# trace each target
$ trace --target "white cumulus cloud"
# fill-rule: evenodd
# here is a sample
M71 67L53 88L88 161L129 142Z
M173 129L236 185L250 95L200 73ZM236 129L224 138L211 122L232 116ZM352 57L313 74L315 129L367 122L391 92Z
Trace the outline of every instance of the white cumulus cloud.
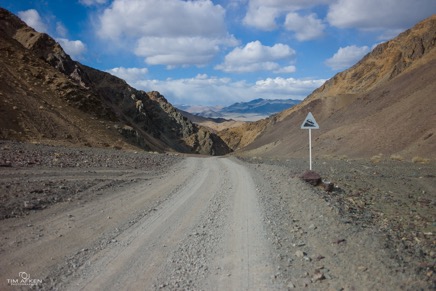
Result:
M46 33L48 29L46 24L44 23L39 14L37 10L33 9L28 9L30 10L23 11L19 11L18 14L21 20L22 20L29 26L35 29L36 31Z
M279 77L275 78L269 78L262 80L257 81L254 87L255 91L265 94L272 94L276 96L282 96L278 99L289 98L302 99L308 95L314 90L321 86L326 80L324 79L306 79L284 78Z
M286 15L285 24L284 24L286 29L295 32L296 39L300 41L304 41L314 39L322 36L325 26L320 19L317 18L316 14L311 14L307 16L301 16L296 13L292 12Z
M219 47L223 40L212 39L205 37L196 36L188 37L175 37L165 38L153 36L154 37L143 37L138 40L137 45L134 51L136 55L144 57L146 62L147 63L152 65L165 64L169 66L200 65L207 63L219 52Z
M225 22L225 10L219 5L214 5L211 0L192 1L168 0L164 1L146 0L114 0L109 8L105 9L99 18L98 34L104 39L122 43L133 43L132 51L137 55L143 57L148 64L161 64L169 66L192 65L203 65L210 61L216 54L221 46L232 46L237 45L236 39L228 34Z
M360 47L353 45L351 46L341 47L333 56L325 61L325 64L334 70L340 70L348 68L356 63L365 55L370 51L370 48L367 46Z
M82 57L82 55L86 50L86 46L82 41L78 40L70 40L63 38L57 38L56 40L62 47L66 53L70 55L73 59L76 59Z
M303 9L312 7L316 5L323 4L327 4L331 2L331 0L250 0L248 5L248 9L243 21L244 25L250 26L267 31L276 29L278 27L277 20L280 16L285 15L290 12L295 12Z
M173 104L187 104L196 105L200 104L207 105L229 105L236 102L249 101L258 97L273 99L302 99L309 95L312 91L321 86L325 81L324 79L312 80L307 79L281 78L270 78L253 83L246 81L236 81L229 78L221 78L200 74L193 78L158 80L144 80L136 83L138 87L146 91L157 90L162 94Z
M233 82L228 78L211 77L201 74L194 77L190 78L159 80L145 80L137 82L137 86L145 91L156 90L165 96L172 104L215 105L230 104L236 102L235 100L243 100L247 97L243 94L247 93L247 86L244 81L241 83Z
M279 43L272 46L265 46L259 41L255 41L246 44L244 47L238 47L234 49L228 54L225 56L224 63L216 66L215 68L226 72L237 72L241 73L243 72L266 71L280 71L281 66L277 61L286 60L291 60L295 55L295 51L287 45ZM290 67L288 65L287 70L289 71Z
M385 0L381 1L377 0L339 0L330 5L327 17L330 24L339 28L377 29L398 29L403 30L411 26L436 12L436 1L432 0Z
M132 86L135 86L137 82L145 79L145 75L149 73L147 68L132 68L116 67L118 68L114 68L107 70L107 72L124 80Z

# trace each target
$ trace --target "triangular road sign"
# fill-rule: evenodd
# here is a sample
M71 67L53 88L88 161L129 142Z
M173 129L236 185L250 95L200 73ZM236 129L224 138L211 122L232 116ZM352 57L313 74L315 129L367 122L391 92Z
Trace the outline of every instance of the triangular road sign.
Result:
M302 124L301 127L301 129L319 129L319 126L313 116L311 112L309 112L306 118Z

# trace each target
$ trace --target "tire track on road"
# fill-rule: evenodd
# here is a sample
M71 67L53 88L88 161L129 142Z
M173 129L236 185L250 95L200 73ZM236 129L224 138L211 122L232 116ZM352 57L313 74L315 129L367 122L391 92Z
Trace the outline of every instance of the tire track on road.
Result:
M227 227L224 231L224 238L222 242L221 250L216 259L214 269L219 270L209 280L208 286L215 290L271 290L273 283L271 279L273 272L273 266L271 260L271 247L266 239L266 235L263 225L263 221L262 210L259 205L253 179L247 168L231 159L222 159L220 160L228 171L231 187L230 191L231 207L226 223Z
M152 215L145 217L134 226L117 237L117 245L99 253L91 262L92 267L83 270L83 277L77 282L72 282L70 289L129 289L150 289L155 288L151 285L168 261L168 256L171 252L198 222L199 213L206 207L213 193L209 189L218 189L218 181L213 181L212 177L217 176L218 172L217 168L213 163L206 168L205 163L206 159L198 158L188 158L186 162L186 167L182 173L178 173L157 185L150 185L148 191L153 192L166 192L171 191L175 192L169 200L161 204Z

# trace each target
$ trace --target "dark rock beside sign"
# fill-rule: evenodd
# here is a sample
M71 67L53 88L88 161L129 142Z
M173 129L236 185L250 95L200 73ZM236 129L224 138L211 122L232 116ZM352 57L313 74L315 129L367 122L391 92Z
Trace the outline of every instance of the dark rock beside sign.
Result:
M314 186L318 186L321 182L322 181L321 176L317 173L311 170L307 170L301 177L301 179L302 179L306 182Z

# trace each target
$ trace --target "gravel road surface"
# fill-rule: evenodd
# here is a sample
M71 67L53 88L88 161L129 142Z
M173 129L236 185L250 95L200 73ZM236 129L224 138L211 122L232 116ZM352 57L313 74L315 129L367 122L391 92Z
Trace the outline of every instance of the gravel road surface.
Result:
M34 288L45 290L281 290L308 288L312 290L423 290L432 288L432 266L423 266L424 272L415 271L420 259L406 263L398 260L393 250L386 246L386 234L375 226L363 226L345 219L333 202L328 200L316 189L292 175L289 167L263 163L247 163L232 157L187 157L89 149L78 150L47 147L13 149L9 144L2 148L0 179L3 218L0 222L0 290L25 289L29 286L10 286L26 278L28 283L35 283Z

